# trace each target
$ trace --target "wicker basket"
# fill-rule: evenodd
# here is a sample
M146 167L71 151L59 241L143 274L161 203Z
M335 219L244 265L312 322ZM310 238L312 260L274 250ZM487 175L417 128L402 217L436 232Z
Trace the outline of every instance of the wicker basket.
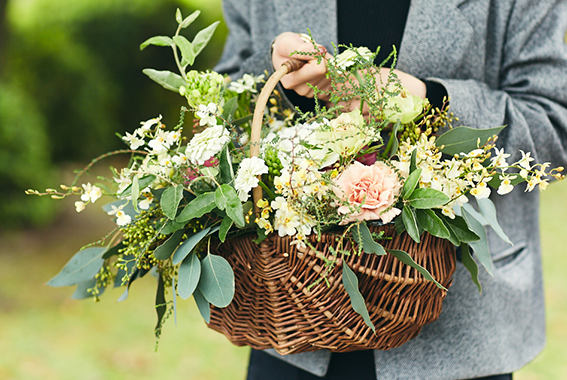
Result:
M226 258L234 269L236 279L234 299L228 307L220 309L212 306L209 327L224 334L235 345L247 345L257 349L275 348L281 355L326 349L336 352L343 352L367 349L388 349L397 347L419 334L422 326L439 318L446 292L424 278L414 269L402 263L391 255L379 256L373 254L349 255L347 263L359 277L359 289L365 300L372 321L376 329L374 333L353 309L349 297L342 284L342 263L340 258L328 278L329 284L322 282L309 288L320 276L325 260L334 259L329 249L336 244L336 234L325 233L318 242L316 235L310 238L315 250L303 249L291 244L292 239L273 234L259 245L253 242L254 236L246 235L231 239L214 247L213 252ZM450 287L455 267L454 247L449 241L436 238L426 233L422 237L421 243L417 244L405 233L397 237L392 225L369 227L374 232L382 231L392 239L383 241L385 249L398 249L406 251L417 263L424 267L446 288ZM268 81L259 97L252 129L251 155L258 155L260 131L264 108L270 93L282 76L300 66L297 62L292 62L276 72ZM262 198L261 189L257 188L253 196L255 200ZM357 248L348 245L344 247L355 252Z

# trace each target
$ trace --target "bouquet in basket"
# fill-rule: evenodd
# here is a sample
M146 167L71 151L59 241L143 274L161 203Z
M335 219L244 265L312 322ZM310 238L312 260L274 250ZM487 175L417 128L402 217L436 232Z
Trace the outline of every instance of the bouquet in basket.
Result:
M42 193L29 189L30 194L49 195L54 198L79 197L75 204L78 213L106 194L116 199L102 208L118 225L108 236L80 250L48 284L54 286L77 286L74 298L99 297L107 286L125 287L124 300L132 283L150 273L157 278L157 336L167 316L175 312L176 298L194 298L204 319L209 323L212 311L229 306L239 288L233 269L238 264L243 272L253 272L253 259L243 264L217 252L225 245L246 236L260 246L270 239L288 242L281 260L294 251L301 257L310 255L321 258L315 277L303 284L302 292L308 295L316 287L323 287L330 294L341 291L348 293L348 304L375 334L376 307L369 306L358 286L362 275L370 273L353 263L354 257L391 257L444 294L445 285L409 252L387 242L402 236L418 247L428 235L447 242L449 247L461 247L462 260L480 290L477 262L491 274L492 269L485 231L487 224L504 240L510 242L497 222L495 209L489 197L493 192L503 196L525 181L525 191L544 190L550 177L561 178L561 168L551 169L548 164L534 164L529 152L521 152L521 160L510 162L510 153L497 147L497 135L504 127L480 130L464 127L453 128L448 101L442 109L432 108L427 101L406 92L392 69L383 81L374 62L376 54L363 47L341 46L342 51L326 62L322 53L311 53L325 65L333 87L326 95L335 106L316 104L315 111L306 113L290 108L277 90L269 92L268 107L260 102L259 90L266 78L246 74L236 81L213 71L200 72L190 69L197 55L205 48L218 23L205 28L190 41L180 33L198 17L198 11L184 19L178 10L176 16L178 27L174 37L154 36L140 46L156 45L172 48L179 73L147 69L143 72L166 89L179 93L185 100L179 123L169 128L161 116L142 122L140 128L121 137L127 148L95 159L69 184ZM128 166L113 170L111 179L99 185L81 180L93 164L116 153L130 156ZM322 236L331 236L332 243L321 249ZM385 63L395 66L394 51ZM392 234L384 233L383 225L396 232ZM286 279L295 285L294 275ZM316 97L323 92L314 87ZM333 285L338 278L343 280L338 286ZM259 115L252 121L254 108Z

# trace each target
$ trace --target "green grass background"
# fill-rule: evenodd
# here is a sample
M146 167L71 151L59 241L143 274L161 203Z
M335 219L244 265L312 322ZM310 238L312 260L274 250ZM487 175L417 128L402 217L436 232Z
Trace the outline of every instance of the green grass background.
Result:
M72 288L52 288L44 285L82 245L105 234L113 225L94 205L81 214L73 212L72 202L68 202L68 210L57 223L46 229L4 233L0 234L0 379L13 380L95 380L192 379L205 380L244 379L249 349L234 347L221 335L208 329L200 317L192 300L178 302L177 327L172 317L168 320L156 353L153 331L156 319L154 309L155 279L150 276L138 281L132 286L129 299L125 302L115 303L123 290L109 290L97 304L89 300L79 301L70 299ZM516 374L515 380L567 380L567 328L565 323L567 316L567 294L565 274L567 259L564 240L567 235L567 182L551 185L542 195L542 226L548 326L548 344L546 350L533 362Z

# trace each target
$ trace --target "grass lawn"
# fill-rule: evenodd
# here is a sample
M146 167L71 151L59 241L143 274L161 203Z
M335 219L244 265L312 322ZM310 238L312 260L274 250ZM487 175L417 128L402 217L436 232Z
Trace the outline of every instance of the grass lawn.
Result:
M218 380L244 378L248 349L232 346L223 336L206 328L192 300L178 301L177 327L171 316L166 325L156 353L153 332L156 317L153 311L155 284L151 275L135 283L126 302L116 303L123 290L108 290L99 303L71 300L72 288L49 288L43 284L58 271L74 252L91 239L101 236L114 226L94 207L80 215L74 214L71 201L68 205L68 211L55 225L40 231L3 232L0 239L0 379L35 380L76 380L181 379ZM567 350L567 288L564 273L567 263L563 237L567 236L567 182L553 185L542 195L542 223L545 275L547 288L548 330L548 346L542 355L515 376L515 380L567 380L567 362L564 357Z

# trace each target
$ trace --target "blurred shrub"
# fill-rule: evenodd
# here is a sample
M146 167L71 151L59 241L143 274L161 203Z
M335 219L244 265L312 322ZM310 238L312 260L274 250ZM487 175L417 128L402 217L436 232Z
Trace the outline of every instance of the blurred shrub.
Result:
M8 216L36 224L46 219L53 207L48 205L41 212L33 211L32 203L50 203L48 199L40 200L22 194L29 187L40 189L58 186L58 180L45 174L54 172L51 162L58 164L66 161L85 162L98 155L125 146L114 134L135 130L140 122L162 114L167 124L177 123L180 108L184 103L182 97L163 89L141 73L143 68L175 70L171 49L155 47L140 51L138 46L149 37L156 35L173 35L176 29L175 10L179 7L186 16L198 8L204 11L187 33L190 38L198 30L221 18L220 0L207 1L185 0L31 0L27 1L9 0L7 11L8 40L4 45L3 69L1 74L5 84L0 87L0 146L2 150L1 172L4 182L0 194L13 194L13 202L7 202L3 196L0 208L0 225L11 225L4 222ZM211 68L220 55L226 30L222 24L218 29L206 52L201 55L195 65L197 69ZM18 140L14 138L15 131L21 134Z

